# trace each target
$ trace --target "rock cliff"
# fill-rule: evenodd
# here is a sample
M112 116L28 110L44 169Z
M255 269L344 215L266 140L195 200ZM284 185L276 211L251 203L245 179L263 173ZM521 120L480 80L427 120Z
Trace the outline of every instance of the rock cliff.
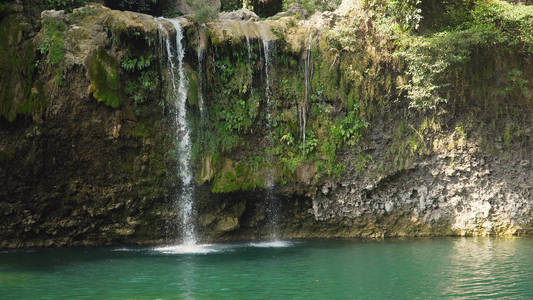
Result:
M203 240L216 241L272 237L272 222L276 222L278 236L289 238L384 237L448 235L496 235L527 234L533 227L533 61L527 24L533 8L500 3L477 7L469 28L443 33L428 33L457 20L426 14L419 30L397 21L402 29L386 27L380 5L346 0L336 12L317 13L308 19L285 13L263 21L219 19L200 26L193 18L179 20L184 29L185 69L188 85L187 106L193 141L191 155L195 177L195 206L198 234ZM174 210L171 197L180 187L175 151L179 140L168 117L175 108L168 98L168 81L158 21L152 16L111 10L95 3L70 12L44 11L38 24L22 5L13 5L1 12L0 77L0 215L0 248L166 242L181 238L172 230L180 214ZM497 28L484 28L491 9L502 9Z

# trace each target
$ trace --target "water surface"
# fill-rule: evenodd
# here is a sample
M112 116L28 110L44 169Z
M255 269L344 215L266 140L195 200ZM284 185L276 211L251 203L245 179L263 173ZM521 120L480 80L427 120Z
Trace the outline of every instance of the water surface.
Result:
M494 239L488 238L450 238L445 239L433 239L374 241L328 241L270 242L199 246L195 249L172 246L149 248L90 248L7 251L0 252L0 299L360 299L496 298L533 299L533 238Z

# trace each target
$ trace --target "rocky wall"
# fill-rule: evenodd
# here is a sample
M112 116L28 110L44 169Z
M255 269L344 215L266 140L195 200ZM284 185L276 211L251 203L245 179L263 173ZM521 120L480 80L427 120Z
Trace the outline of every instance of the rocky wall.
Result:
M533 138L531 94L522 92L532 88L532 58L519 49L475 47L471 60L451 72L447 101L436 110L410 109L405 90L400 87L408 80L406 62L394 55L396 44L378 34L372 19L356 5L348 10L318 14L306 21L290 15L259 22L221 19L203 26L183 18L189 121L192 131L192 156L196 185L194 194L198 236L207 242L277 237L290 238L382 237L464 235L505 235L530 233L532 224ZM152 16L111 10L95 4L67 13L47 11L36 28L19 27L20 7L1 18L10 45L0 50L10 52L17 64L2 60L0 66L28 80L17 86L18 77L2 80L2 89L20 96L3 96L0 123L0 248L172 242L179 239L179 214L172 202L179 185L175 151L178 140L168 119L174 107L168 100L167 75L158 24ZM342 25L347 15L361 22L349 35L358 39L345 45ZM28 49L28 56L11 53L15 48ZM276 233L272 233L273 201L275 205Z

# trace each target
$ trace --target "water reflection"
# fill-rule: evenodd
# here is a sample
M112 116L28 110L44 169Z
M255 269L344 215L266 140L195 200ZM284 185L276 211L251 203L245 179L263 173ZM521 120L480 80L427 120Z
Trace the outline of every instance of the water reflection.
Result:
M193 259L189 259L184 263L182 263L177 271L181 273L182 282L180 290L182 291L181 298L189 300L190 299L195 299L195 294L197 291L195 273L196 266Z
M0 253L0 299L255 299L426 299L442 297L456 299L489 297L533 299L533 239L449 238L434 239L371 241L305 241L280 243L203 245L210 250L184 251L173 246L154 248L105 248L41 250L30 253L19 251Z
M453 241L453 251L449 257L450 261L447 270L447 274L448 282L447 287L444 291L444 295L455 297L493 297L497 295L499 297L519 295L520 291L516 287L516 282L524 279L528 275L523 273L526 269L522 268L516 255L519 244L516 238L501 239L485 238L460 238Z

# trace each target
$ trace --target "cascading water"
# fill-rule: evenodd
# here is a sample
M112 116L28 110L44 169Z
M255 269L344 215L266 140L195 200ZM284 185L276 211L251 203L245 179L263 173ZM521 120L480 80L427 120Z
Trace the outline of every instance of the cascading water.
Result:
M161 18L157 19L162 45L164 42L167 58L167 65L169 72L169 100L174 103L176 111L173 115L176 128L176 132L175 136L178 141L179 169L182 186L181 193L174 195L174 202L176 207L180 209L181 213L181 222L183 241L183 245L195 245L196 241L195 230L193 220L193 194L194 190L192 170L190 165L191 153L191 145L190 130L187 121L186 103L188 90L188 83L184 73L183 62L185 51L182 44L183 35L181 26L178 20ZM162 22L164 20L170 23L174 28L176 32L176 41L175 48L172 47L171 41L169 33Z
M275 41L269 38L264 27L261 27L261 34L263 47L264 57L265 85L266 113L267 123L270 138L272 136L271 132L273 123L272 116L273 104L271 100L270 75L270 70L272 57L275 50ZM279 221L280 205L279 200L274 193L274 176L270 171L266 179L266 184L267 188L266 195L266 216L269 224L270 237L276 240L279 236ZM269 145L272 146L272 140ZM270 160L272 159L269 154Z
M198 46L197 54L198 66L198 101L201 118L201 123L204 124L205 116L204 117L205 111L204 99L203 92L203 62L205 53L203 48L200 46Z
M305 157L306 137L306 132L307 114L309 103L310 95L311 91L310 80L312 76L312 65L311 42L311 36L310 34L306 42L307 46L304 55L304 76L305 90L303 102L299 104L299 115L300 129L302 140L302 153Z
M270 73L271 55L272 51L273 41L267 39L263 39L264 58L265 60L264 66L265 72L265 95L267 102L267 108L268 126L271 127L271 109L272 111L270 84Z
M251 62L252 58L251 49L250 38L247 34L246 37L246 39L248 55L248 60L250 68L251 68Z

